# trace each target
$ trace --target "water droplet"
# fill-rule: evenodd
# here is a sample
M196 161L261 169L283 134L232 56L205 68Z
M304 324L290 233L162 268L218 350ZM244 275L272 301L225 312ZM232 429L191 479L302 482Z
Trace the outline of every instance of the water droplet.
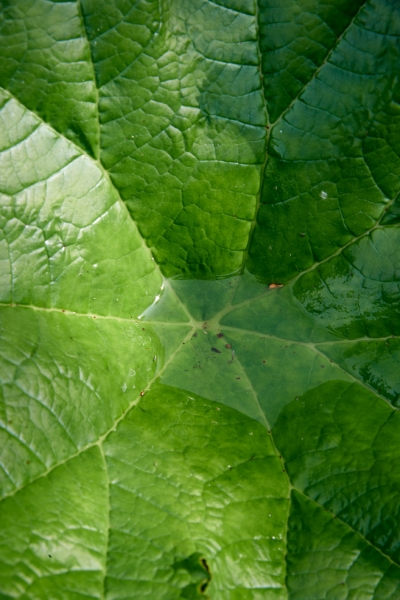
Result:
M93 268L97 268L98 264L97 266L97 262L96 264L93 264Z
M125 381L124 383L121 389L122 389L123 392L126 392L127 388L127 385Z
M325 191L321 191L320 196L322 199L326 199L328 196L328 195Z

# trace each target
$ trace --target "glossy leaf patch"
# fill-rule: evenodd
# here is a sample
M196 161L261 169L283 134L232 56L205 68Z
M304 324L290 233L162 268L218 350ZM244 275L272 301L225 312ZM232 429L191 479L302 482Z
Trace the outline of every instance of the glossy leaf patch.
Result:
M399 120L400 12L395 2L228 0L51 1L8 0L0 13L0 598L30 600L127 599L174 600L397 600L400 596L399 308L400 290L399 214L400 170Z

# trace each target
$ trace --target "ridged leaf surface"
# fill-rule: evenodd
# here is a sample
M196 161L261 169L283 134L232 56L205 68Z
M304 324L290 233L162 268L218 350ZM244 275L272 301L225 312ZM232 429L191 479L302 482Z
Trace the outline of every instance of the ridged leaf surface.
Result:
M400 387L399 383L400 335L400 7L394 0L282 0L6 0L0 16L0 600L132 600L398 600L400 596Z

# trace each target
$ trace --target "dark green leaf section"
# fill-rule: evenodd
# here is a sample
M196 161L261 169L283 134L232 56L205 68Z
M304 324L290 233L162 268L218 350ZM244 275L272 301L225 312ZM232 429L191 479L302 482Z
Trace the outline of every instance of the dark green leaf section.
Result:
M79 8L79 2L55 2L47 0L8 0L3 3L0 25L0 85L10 91L28 108L36 113L59 132L76 143L92 156L97 156L99 144L97 104L97 93L90 56L90 51L83 26Z
M288 574L287 583L290 600L304 600L328 598L332 599L352 599L361 598L365 600L396 600L400 593L399 568L384 557L367 543L361 536L356 534L340 521L300 493L293 491L291 497L291 507L288 536Z
M235 302L237 295L234 300L232 309L221 317L221 327L231 327L271 336L288 341L310 343L333 340L337 338L334 334L318 324L314 314L307 313L302 305L293 293L293 286L288 286L281 289L266 290L261 288L262 294L257 295L254 299L250 298L241 302ZM293 323L297 324L293 328Z
M264 159L266 117L258 67L257 31L254 5L247 4L226 8L222 4L202 0L118 2L84 0L82 4L98 83L102 147L101 158L165 275L190 274L205 277L228 274L241 268L256 209L256 197L259 191L261 165Z
M305 87L323 64L343 33L349 26L356 13L365 2L361 0L350 2L346 0L331 0L322 2L318 0L285 0L281 1L259 0L259 42L262 55L262 71L264 78L265 95L271 123L275 122Z
M19 493L3 502L0 517L0 589L11 598L30 599L56 598L60 600L80 600L86 598L100 598L103 584L107 541L108 518L107 477L100 449L95 447L73 459Z
M313 345L298 344L289 340L272 338L267 335L255 335L251 332L245 333L236 328L222 327L222 338L216 329L210 328L196 330L161 376L163 382L170 385L178 381L183 389L226 404L263 423L268 427L274 423L283 407L298 395L324 382L332 380L351 381L351 376L340 369L325 356L317 352Z
M382 396L388 399L396 408L400 408L400 389L398 373L398 366L400 362L400 344L398 339L390 337L382 340L365 340L352 343L346 342L333 344L319 345L318 349L348 372L374 389Z
M383 337L400 334L399 304L400 294L399 290L400 254L398 247L400 232L398 228L379 228L346 248L342 253L302 276L293 284L293 292L309 315L313 317L317 324L346 339Z
M284 558L288 501L288 482L270 437L263 426L223 405L208 401L167 386L157 385L127 417L105 443L104 448L110 481L110 533L107 563L106 594L111 598L128 598L135 597L168 600L191 597L186 594L193 583L193 556L199 555L205 559L211 578L206 590L208 596L216 600L286 598Z
M395 563L400 564L400 542L399 497L400 489L398 443L399 413L383 401L378 401L375 395L358 385L341 382L327 382L299 397L282 411L273 430L275 441L284 458L287 470L293 485L345 522Z
M198 394L208 399L220 402L252 418L264 423L265 419L241 366L234 354L234 348L226 348L227 338L217 338L217 330L200 329L194 331L191 337L172 362L161 375L161 381L170 386L179 381L180 387L188 392Z
M257 222L250 245L248 269L266 282L283 283L316 262L325 259L356 237L374 227L398 192L400 164L398 150L398 91L396 76L400 65L400 54L398 42L400 17L399 8L395 3L381 0L365 4L298 99L273 127L268 147L269 158L266 165ZM347 2L349 12L357 4Z

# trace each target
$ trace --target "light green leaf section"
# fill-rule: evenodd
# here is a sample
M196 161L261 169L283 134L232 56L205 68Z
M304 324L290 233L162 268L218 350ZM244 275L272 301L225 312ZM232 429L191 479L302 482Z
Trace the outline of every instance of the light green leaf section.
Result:
M219 0L76 2L9 0L1 7L0 76L0 278L0 598L22 600L128 599L175 600L398 600L400 592L399 370L399 275L399 8L388 0L353 2Z
M114 426L115 422L136 399L164 362L164 349L149 325L144 331L139 324L83 316L79 317L56 312L46 314L42 311L23 308L4 308L0 308L1 349L0 457L0 478L2 495L22 486L97 440ZM113 352L105 353L104 348L112 348Z
M190 595L191 578L184 566L183 560L198 554L205 560L211 578L205 589L208 597L217 599L287 598L283 564L288 506L288 482L270 437L263 426L225 406L185 394L178 390L164 386L155 386L153 390L109 438L104 446L110 481L110 532L106 586L110 597L127 598L132 597L170 599L199 597Z
M48 477L42 478L15 496L4 501L0 515L0 587L7 597L24 599L55 598L62 600L92 598L100 598L103 585L108 526L107 477L103 459L99 448L95 447L56 469Z
M161 279L133 223L101 168L8 95L3 93L0 99L1 103L0 118L3 124L0 143L0 190L2 197L0 216L2 228L0 241L1 279L1 301L47 307L67 308L71 311L135 318L154 301L161 285Z

